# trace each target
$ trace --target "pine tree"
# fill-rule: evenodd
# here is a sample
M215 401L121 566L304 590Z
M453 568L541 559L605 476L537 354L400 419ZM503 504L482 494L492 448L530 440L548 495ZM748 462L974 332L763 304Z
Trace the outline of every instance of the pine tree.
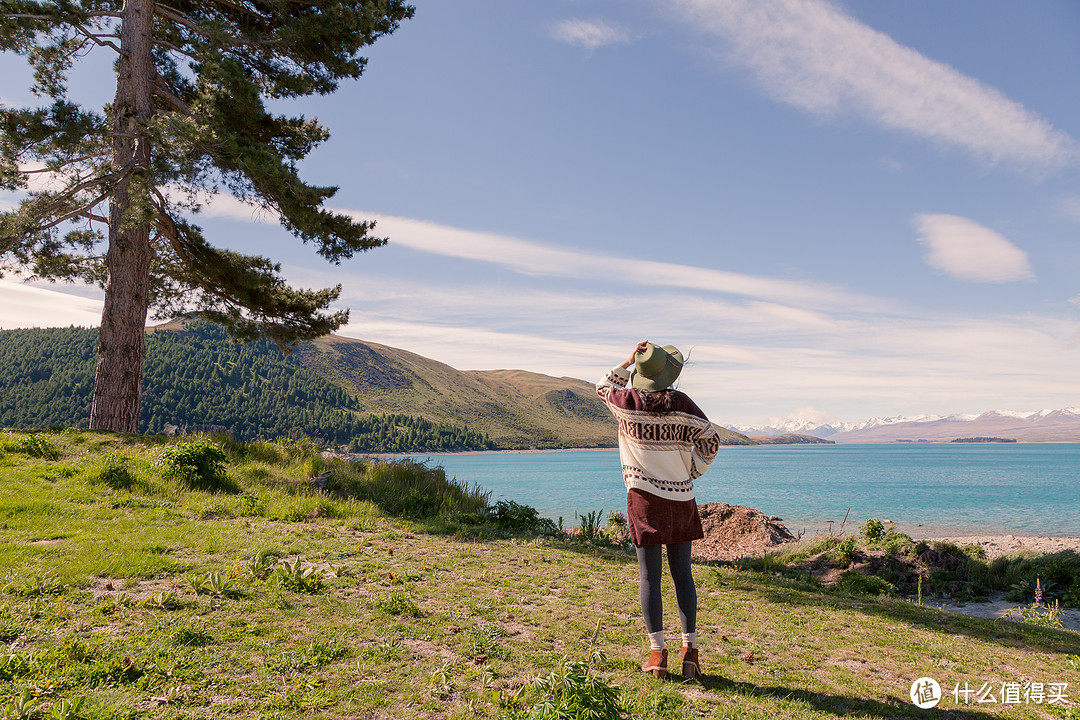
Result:
M105 289L90 427L135 433L138 424L144 351L143 331L149 307L160 318L191 311L225 326L236 340L269 338L284 349L297 340L324 335L347 321L348 311L328 311L341 287L304 291L287 286L273 260L213 247L188 217L222 189L277 216L285 228L333 263L386 242L369 234L374 225L327 211L321 206L338 188L307 185L298 176L296 163L329 135L315 120L270 114L263 101L333 93L341 80L359 78L367 61L357 53L410 17L414 9L399 0L5 0L0 6L0 50L23 54L35 71L32 92L48 104L38 108L3 109L0 121L0 189L29 191L17 209L0 214L0 272L17 267L36 277L88 281ZM73 62L91 49L116 55L116 96L101 112L81 107L67 98L66 75Z

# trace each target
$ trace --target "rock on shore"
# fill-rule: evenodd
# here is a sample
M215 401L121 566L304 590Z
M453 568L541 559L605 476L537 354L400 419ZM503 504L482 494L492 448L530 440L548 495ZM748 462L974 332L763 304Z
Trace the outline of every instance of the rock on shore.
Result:
M703 539L693 542L693 559L700 561L735 560L742 557L757 556L772 548L796 540L778 518L771 518L757 510L743 506L717 502L700 504L698 507L705 535Z

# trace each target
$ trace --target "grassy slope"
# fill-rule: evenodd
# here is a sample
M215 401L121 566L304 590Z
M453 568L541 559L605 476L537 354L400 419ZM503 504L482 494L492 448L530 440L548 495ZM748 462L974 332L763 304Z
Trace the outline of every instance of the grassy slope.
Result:
M911 680L926 674L948 683L1012 680L1069 681L1075 699L1080 671L1080 635L1070 632L956 616L901 601L859 599L739 567L696 568L700 607L698 632L708 679L702 684L658 683L635 670L646 651L638 608L636 564L629 552L543 539L501 539L474 529L452 535L423 532L431 527L385 517L377 504L313 496L302 482L324 467L317 458L274 458L271 451L234 455L228 473L244 492L226 495L184 490L163 481L152 463L164 446L158 441L79 432L48 435L62 456L51 461L15 452L24 435L0 432L0 554L8 592L0 595L0 637L16 660L0 664L0 697L36 687L43 711L63 699L88 697L88 717L203 718L499 717L493 689L505 698L536 675L549 672L563 655L580 661L599 648L606 656L593 667L607 683L618 684L632 717L805 718L943 717L940 710L918 711L906 699ZM327 573L326 587L317 594L298 593L248 577L243 566L260 550L315 565ZM1031 706L972 705L949 718L1078 717ZM133 490L118 490L96 481L108 452L129 455ZM235 579L236 593L221 597L195 594L186 578L209 570ZM677 630L670 586L665 583L668 630ZM177 603L159 606L151 599L163 591L174 591ZM50 594L50 572L64 588Z

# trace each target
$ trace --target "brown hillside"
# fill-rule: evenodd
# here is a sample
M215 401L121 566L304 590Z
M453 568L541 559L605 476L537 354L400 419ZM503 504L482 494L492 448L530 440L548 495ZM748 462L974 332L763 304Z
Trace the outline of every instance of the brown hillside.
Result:
M299 346L296 353L304 364L334 381L356 397L364 411L376 413L399 413L422 416L433 421L464 424L487 433L501 447L613 447L618 437L614 419L594 393L593 383L566 377L557 378L523 370L463 371L408 351L371 342L331 335ZM718 427L723 444L756 444L743 435Z
M568 378L556 378L519 370L463 371L405 350L344 337L330 336L297 347L298 358L308 367L323 374L355 396L363 410L374 413L399 413L422 416L435 422L464 423L473 429L485 431L500 447L593 447L614 445L616 437L615 423L587 382Z

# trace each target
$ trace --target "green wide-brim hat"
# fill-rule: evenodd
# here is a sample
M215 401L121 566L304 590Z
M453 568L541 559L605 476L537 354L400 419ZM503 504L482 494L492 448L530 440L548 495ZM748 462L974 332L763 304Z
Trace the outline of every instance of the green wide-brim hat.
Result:
M667 389L673 384L680 374L684 364L683 354L675 347L671 345L659 346L653 343L647 343L645 350L636 354L634 371L631 375L631 386L638 389L653 392Z

